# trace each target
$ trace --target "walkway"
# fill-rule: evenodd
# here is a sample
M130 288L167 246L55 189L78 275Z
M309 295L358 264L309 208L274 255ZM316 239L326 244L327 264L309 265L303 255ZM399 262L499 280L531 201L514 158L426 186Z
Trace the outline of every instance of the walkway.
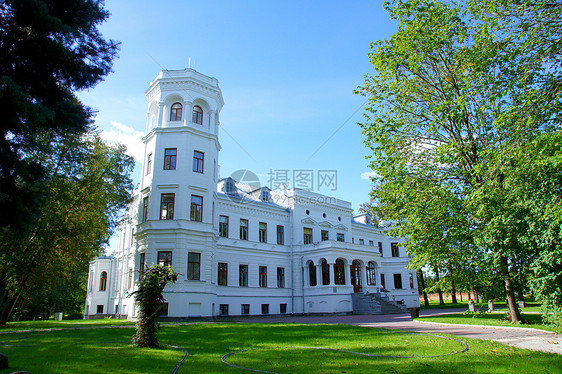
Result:
M270 323L274 322L287 323L298 323L311 324L315 323L336 324L347 324L368 327L401 330L424 333L449 334L467 338L491 340L515 347L558 354L562 354L562 335L546 331L531 328L466 325L460 325L417 321L411 320L408 314L395 314L393 315L353 315L331 316L299 316L251 318L242 320L243 322L256 323ZM436 309L432 310L422 310L420 316L428 316L452 313L464 312L465 309Z

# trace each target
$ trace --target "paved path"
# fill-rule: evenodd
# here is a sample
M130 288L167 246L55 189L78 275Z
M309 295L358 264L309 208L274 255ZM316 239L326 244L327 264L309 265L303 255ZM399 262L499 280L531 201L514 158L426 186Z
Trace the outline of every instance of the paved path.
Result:
M409 314L396 314L392 315L354 315L332 316L299 316L252 318L244 319L244 322L260 322L269 323L274 322L297 323L307 323L347 324L367 327L402 330L415 332L448 334L475 339L491 340L516 347L552 353L562 354L562 335L538 329L514 327L504 327L448 324L416 321L410 319ZM462 312L466 309L443 309L439 310L421 310L420 316L427 316Z

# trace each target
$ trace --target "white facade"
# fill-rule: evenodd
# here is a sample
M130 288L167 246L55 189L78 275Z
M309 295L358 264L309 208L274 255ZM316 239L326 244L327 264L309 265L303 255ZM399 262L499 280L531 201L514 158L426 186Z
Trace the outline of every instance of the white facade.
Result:
M85 318L104 315L136 316L134 301L128 294L135 290L141 269L154 263L170 264L180 274L176 283L165 287L164 296L168 304L167 317L210 317L220 315L241 315L323 313L353 313L352 294L358 292L382 295L388 300L409 307L420 307L415 272L406 268L409 259L399 239L386 236L371 223L368 215L353 216L350 202L302 190L271 191L267 188L248 185L229 178L218 180L219 130L219 114L224 101L217 80L190 69L177 71L161 71L146 92L148 106L142 179L128 213L120 225L118 247L112 256L102 256L91 263L87 296Z

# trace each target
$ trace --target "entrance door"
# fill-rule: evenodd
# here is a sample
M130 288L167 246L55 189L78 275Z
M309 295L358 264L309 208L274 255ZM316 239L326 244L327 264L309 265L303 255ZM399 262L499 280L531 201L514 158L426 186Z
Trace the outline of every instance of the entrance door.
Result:
M361 282L361 266L359 261L357 260L353 260L351 267L351 282L353 286L353 292L358 293L356 292L361 292L362 287Z

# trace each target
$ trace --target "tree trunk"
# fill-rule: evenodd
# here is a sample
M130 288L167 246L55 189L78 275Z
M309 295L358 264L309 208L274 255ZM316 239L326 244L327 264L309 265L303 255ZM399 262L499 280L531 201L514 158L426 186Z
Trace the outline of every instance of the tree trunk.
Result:
M424 304L425 306L429 306L429 302L427 294L425 290L425 282L423 272L420 268L418 271L418 272L422 288L423 296L424 300Z
M456 304L457 303L456 292L456 291L453 279L452 281L451 279L451 287L452 303Z
M443 293L441 289L442 288L438 288L439 300L439 305L444 305L443 294ZM437 268L435 269L436 277L436 281L438 284L440 279L439 276L439 272Z
M2 308L0 312L0 326L4 326L6 325L19 298L22 293L23 289L21 289L18 293L18 294L12 297L2 300Z
M514 294L513 283L509 274L508 263L507 259L504 255L501 259L502 276L504 280L505 289L506 293L506 298L508 309L508 317L512 323L521 323L523 320L520 313Z

